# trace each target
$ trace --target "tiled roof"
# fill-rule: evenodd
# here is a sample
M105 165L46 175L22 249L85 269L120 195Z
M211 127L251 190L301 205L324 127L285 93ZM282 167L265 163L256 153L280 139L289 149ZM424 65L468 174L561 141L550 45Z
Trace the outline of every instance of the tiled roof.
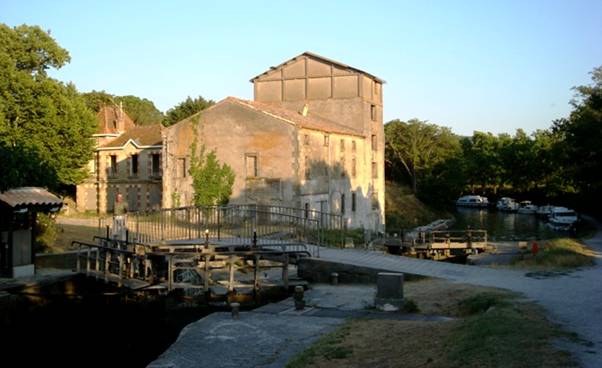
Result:
M331 64L335 65L340 68L349 70L364 74L368 76L381 83L385 83L385 81L374 75L357 68L352 67L340 62L330 59L308 51L305 52L286 61L276 66L270 67L270 69L256 76L249 81L254 82L258 78L275 69L277 69L303 56L305 56Z
M121 132L126 131L136 126L131 118L123 110L116 106L103 106L96 115L98 126L96 134L118 134ZM121 119L123 123L123 128L120 132L116 127Z
M0 202L6 203L9 207L26 206L35 206L48 205L53 206L62 205L63 202L60 198L43 188L37 187L22 187L18 188L14 188L4 192L0 192Z
M162 144L161 132L164 127L160 124L152 124L154 125L136 126L128 130L116 138L102 145L101 148L121 148L131 139L137 146L153 146Z
M316 130L331 133L345 134L349 135L362 136L362 133L352 128L332 121L312 113L311 109L305 117L299 112L282 107L262 102L245 100L233 97L227 97L224 101L230 101L239 104L293 124L301 128Z

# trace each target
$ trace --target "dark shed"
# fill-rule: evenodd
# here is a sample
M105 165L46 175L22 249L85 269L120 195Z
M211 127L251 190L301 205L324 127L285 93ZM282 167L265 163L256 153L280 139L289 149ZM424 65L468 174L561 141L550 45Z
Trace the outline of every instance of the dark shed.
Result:
M16 277L29 276L35 273L34 259L35 255L33 250L34 238L33 230L36 220L37 213L49 213L58 212L61 208L63 203L61 199L43 188L35 187L22 187L0 192L0 275L4 277Z

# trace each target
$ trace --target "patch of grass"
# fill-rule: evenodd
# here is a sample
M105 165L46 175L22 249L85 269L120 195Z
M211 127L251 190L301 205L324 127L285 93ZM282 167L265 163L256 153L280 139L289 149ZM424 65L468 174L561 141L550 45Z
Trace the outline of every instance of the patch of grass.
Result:
M406 229L427 224L441 218L450 218L449 214L444 213L431 209L417 198L411 191L409 187L392 181L386 181L385 198L385 213L387 229Z
M409 298L404 298L404 303L402 309L403 312L408 313L416 313L420 312L420 310L418 306L414 300Z
M97 227L63 224L56 224L57 230L56 239L52 245L48 248L47 252L53 253L60 252L72 249L71 244L72 241L76 240L88 242L92 242L94 236L99 234Z
M523 266L549 269L566 268L573 268L586 266L590 266L594 264L594 255L592 251L575 239L564 238L547 241L541 244L539 251L536 255L529 254L523 254L516 257L512 260L511 264L518 266Z
M539 307L533 304L520 304L504 303L497 304L495 308L475 314L462 320L447 338L445 344L448 356L448 367L455 367L565 367L576 366L569 354L554 348L552 344L555 339L570 336L546 320L544 311Z
M315 342L312 346L296 356L286 364L286 368L300 368L308 366L314 363L316 359L321 358L328 360L334 360L348 358L353 352L352 348L343 345L345 338L349 335L351 328L350 322L346 322L343 326L333 332L323 336Z
M458 312L460 316L468 316L488 311L490 308L495 307L506 306L510 303L508 301L509 295L505 294L489 292L483 292L469 297L462 300L458 303Z

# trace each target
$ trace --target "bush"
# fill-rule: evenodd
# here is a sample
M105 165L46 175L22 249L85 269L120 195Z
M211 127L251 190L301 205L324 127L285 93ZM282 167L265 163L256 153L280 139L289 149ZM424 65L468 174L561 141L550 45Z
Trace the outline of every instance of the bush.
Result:
M37 219L34 230L35 239L34 242L34 253L43 252L48 252L53 245L55 244L59 229L52 215L40 213L37 215Z

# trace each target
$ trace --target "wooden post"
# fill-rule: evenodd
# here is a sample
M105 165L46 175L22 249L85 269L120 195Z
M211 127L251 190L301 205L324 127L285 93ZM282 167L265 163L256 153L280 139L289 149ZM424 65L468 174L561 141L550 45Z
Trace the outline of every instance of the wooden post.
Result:
M216 207L217 211L217 237L218 241L221 240L221 236L220 221L220 206Z
M229 275L228 290L231 291L233 290L234 278L234 258L233 256L229 256L229 262L228 260L229 268Z
M253 263L254 269L254 273L253 277L254 281L254 291L256 295L260 287L259 274L259 256L255 255Z
M173 257L172 255L168 255L168 291L172 291L173 287Z
M104 279L105 283L108 283L108 276L110 267L111 255L110 251L107 249L105 249L105 260L104 275Z
M80 273L81 271L81 262L80 258L81 252L81 243L78 248L78 250L76 260L76 269L77 273Z
M122 281L124 266L124 258L123 253L120 253L118 256L118 287L122 287L123 285Z
M282 273L282 276L284 288L288 290L289 284L288 265L289 267L289 255L285 253L284 258Z
M205 261L204 266L204 291L207 292L208 292L209 288L209 276L210 278L209 271L209 262L210 256L208 255L207 254L204 258Z
M89 247L87 248L86 257L86 276L88 276L90 275L91 265L91 248Z
M98 280L100 271L100 249L98 248L96 248L96 255L95 266L96 276L96 280Z

